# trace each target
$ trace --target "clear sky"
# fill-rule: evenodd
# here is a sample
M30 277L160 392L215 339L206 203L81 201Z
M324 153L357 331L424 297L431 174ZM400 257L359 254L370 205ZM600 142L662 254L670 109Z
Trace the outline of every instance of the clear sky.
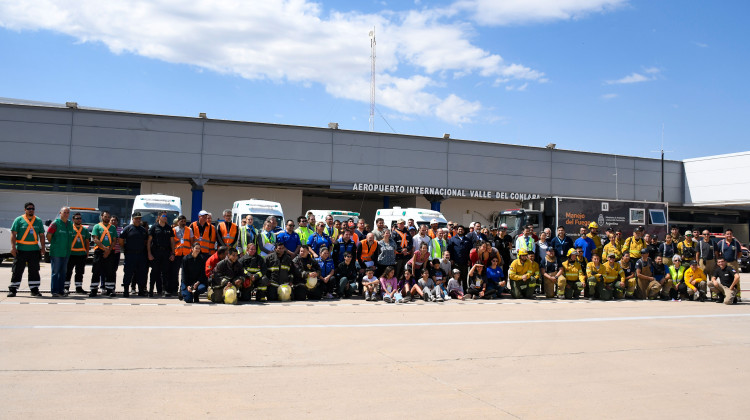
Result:
M204 111L212 118L323 127L337 121L342 129L369 130L370 32L374 27L377 46L375 131L440 137L447 132L454 138L540 146L556 142L557 148L653 157L658 157L663 127L667 159L680 159L750 150L750 86L746 81L750 59L749 1L601 0L308 1L100 0L0 0L0 97L60 103L76 100L81 106L193 117Z

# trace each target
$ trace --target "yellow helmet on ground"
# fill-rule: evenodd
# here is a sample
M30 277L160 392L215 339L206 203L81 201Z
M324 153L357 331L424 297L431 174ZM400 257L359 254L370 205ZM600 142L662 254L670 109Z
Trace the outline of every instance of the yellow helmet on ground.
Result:
M591 222L588 227L590 228L594 228L598 229L599 227L597 223L595 222Z
M235 287L233 286L229 286L231 287L227 287L224 291L224 303L227 304L237 304L237 291Z
M287 284L283 284L278 287L278 291L277 291L280 301L289 301L291 298L292 291L291 287Z
M526 248L522 248L518 250L517 255L520 256L524 255L528 255L528 250Z
M307 277L306 284L306 285L308 289L312 289L316 286L318 281L317 277Z

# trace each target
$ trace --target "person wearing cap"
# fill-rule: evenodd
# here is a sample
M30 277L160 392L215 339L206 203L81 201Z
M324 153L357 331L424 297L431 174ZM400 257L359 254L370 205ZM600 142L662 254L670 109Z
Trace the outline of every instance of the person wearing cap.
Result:
M592 222L588 225L589 231L586 236L592 240L594 244L593 254L598 254L601 258L603 247L601 239L598 233L599 226L596 222Z
M42 296L39 287L41 282L40 273L40 262L45 253L45 244L44 225L41 220L35 216L35 204L28 202L24 204L25 213L15 219L11 227L11 235L10 239L11 253L13 257L12 274L7 297L14 297L21 283L23 274L28 264L28 282L32 296Z
M690 262L690 267L684 271L684 281L677 286L677 289L680 294L688 295L691 300L703 302L706 302L707 282L707 277L703 270L698 265L697 261L694 260Z
M528 251L524 248L518 249L518 258L511 263L509 270L509 278L511 286L511 296L515 299L523 298L530 299L535 299L535 291L539 276L539 266L528 258Z
M451 278L448 280L447 287L448 296L454 299L464 300L464 290L461 284L460 277L461 274L459 269L453 269L451 274Z
M437 219L431 219L430 224L430 228L429 228L427 233L430 238L433 239L437 237L437 233L439 229L439 223Z
M396 255L395 274L398 279L402 278L406 264L411 258L414 252L412 238L409 232L406 228L404 219L399 219L396 226L393 230L392 234L392 238L396 244ZM439 235L443 235L441 231Z
M192 231L187 226L187 218L183 215L179 215L175 220L172 228L174 233L173 241L174 243L175 256L170 265L170 284L179 284L179 272L182 266L182 262L183 258L192 252L192 243L193 245ZM182 294L178 292L178 297L182 300Z
M572 248L567 251L567 260L562 263L561 274L558 278L557 284L558 288L557 294L558 298L573 299L579 299L581 289L586 279L585 276L585 270L583 269L578 261L578 251Z
M696 242L693 241L693 233L689 230L685 230L685 239L677 245L677 252L682 258L682 265L689 266L691 261L696 260L697 251Z
M146 281L148 270L147 249L148 231L142 224L142 216L140 212L134 212L131 216L131 223L123 229L118 239L124 254L124 258L123 297L129 297L129 293L131 285L138 286L138 296L146 296Z
M555 296L555 288L558 277L562 274L560 265L557 260L554 247L549 247L546 251L545 258L541 259L539 264L540 266L540 278L543 283L543 291L546 298L550 299Z
M202 209L199 213L198 221L193 222L189 228L193 231L191 236L201 244L201 252L209 256L214 254L216 251L216 246L215 246L217 234L216 229L213 225L208 222L209 213Z
M642 237L643 237L644 228L640 226L634 230L633 235L627 238L624 243L622 249L622 253L628 252L631 258L636 259L641 259L641 250L645 248L646 245Z
M149 234L147 244L147 252L148 258L151 263L151 270L149 288L149 297L153 297L155 287L157 292L160 296L164 295L170 297L177 292L178 285L170 280L170 265L174 258L175 253L174 232L171 226L167 221L167 216L166 212L161 212L156 222L149 229Z
M73 214L73 222L74 238L71 247L71 254L68 261L65 283L64 287L67 294L68 293L74 269L75 269L75 278L76 294L87 294L83 288L83 278L85 270L85 266L89 251L91 235L89 230L82 224L82 216L80 212Z

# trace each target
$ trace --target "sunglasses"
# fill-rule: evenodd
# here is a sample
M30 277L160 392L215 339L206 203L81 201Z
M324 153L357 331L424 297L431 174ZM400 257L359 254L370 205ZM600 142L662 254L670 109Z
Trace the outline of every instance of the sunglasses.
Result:
M75 217L72 219L76 220L80 220L83 218L79 217Z
M25 209L25 210L32 211L36 210L35 209L34 207L28 207L26 208Z

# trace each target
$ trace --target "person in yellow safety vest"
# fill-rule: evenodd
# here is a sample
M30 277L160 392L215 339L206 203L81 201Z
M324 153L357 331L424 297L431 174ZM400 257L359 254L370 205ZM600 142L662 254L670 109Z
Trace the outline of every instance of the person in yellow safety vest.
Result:
M444 251L447 251L447 243L445 239L445 232L442 228L437 231L437 237L433 238L430 242L429 246L430 256L431 259L438 259L442 258Z
M580 291L585 281L585 271L577 260L578 256L578 251L572 248L567 253L568 260L563 262L562 267L562 273L558 278L558 298L572 299L579 299L580 295Z
M593 300L599 296L598 290L599 291L604 282L604 268L601 263L601 257L595 253L592 256L592 262L588 263L586 267L587 285L589 290L588 297Z
M620 260L622 256L622 246L623 248L622 234L621 230L618 229L612 236L609 243L603 247L603 255L609 256L609 254L614 254L616 261Z
M258 231L254 226L253 221L253 215L246 215L245 220L245 224L240 227L238 235L237 247L239 255L247 255L247 248L249 244L255 244L257 251L259 238Z
M192 237L201 244L201 252L208 255L213 255L216 251L215 242L216 244L216 228L208 222L209 213L202 209L199 213L199 219L191 224L190 228L193 232Z
M331 248L329 251L333 252L333 247L334 247L339 235L339 229L335 227L335 223L333 218L331 215L327 215L325 219L326 225L324 229L324 233L328 236L332 243Z
M692 261L696 260L697 249L696 244L693 240L693 233L688 229L685 233L685 239L677 245L677 252L682 258L682 264L688 267Z
M701 268L698 267L698 262L694 260L690 262L690 267L684 271L684 282L679 286L681 287L680 291L688 294L691 300L703 302L707 301L707 295L706 297L708 283L706 275ZM682 270L684 267L680 267Z
M672 298L688 298L687 293L687 289L681 291L681 284L684 283L684 273L687 268L689 268L682 265L682 259L680 255L675 254L671 259L672 265L668 266L668 273L673 284Z
M231 221L232 213L230 209L225 209L223 213L224 220L216 224L218 232L217 237L217 246L226 246L229 248L236 248L238 241L238 226Z
M259 238L258 242L260 245L259 252L260 250L260 255L264 258L273 253L275 248L276 238L272 230L273 228L271 220L266 220L264 224L263 228L259 233Z
M624 273L624 280L618 284L616 284L615 293L615 299L634 299L636 284L637 284L635 262L630 258L630 254L627 252L623 252L621 259L619 263Z
M535 299L535 291L539 277L539 266L529 259L529 254L526 248L522 248L518 250L518 258L511 263L508 276L511 283L511 296L515 299L523 298L530 299Z
M599 225L595 222L591 222L589 225L589 232L586 236L592 239L596 247L593 251L593 254L599 255L601 259L603 249L602 244L601 238L598 233Z
M643 227L637 227L633 233L633 236L627 238L624 243L622 249L622 253L628 252L633 260L637 260L641 258L641 252L646 246L646 245L643 239L643 234L644 230Z
M621 286L624 290L625 282L625 276L624 271L621 266L616 260L616 257L614 253L607 254L607 262L602 264L603 274L602 272L603 282L599 287L598 294L600 299L607 301L617 296L617 285ZM620 293L623 295L624 291Z
M315 234L315 230L309 227L309 222L308 218L304 216L300 216L297 220L299 227L294 231L299 235L301 244L307 244L309 238Z

